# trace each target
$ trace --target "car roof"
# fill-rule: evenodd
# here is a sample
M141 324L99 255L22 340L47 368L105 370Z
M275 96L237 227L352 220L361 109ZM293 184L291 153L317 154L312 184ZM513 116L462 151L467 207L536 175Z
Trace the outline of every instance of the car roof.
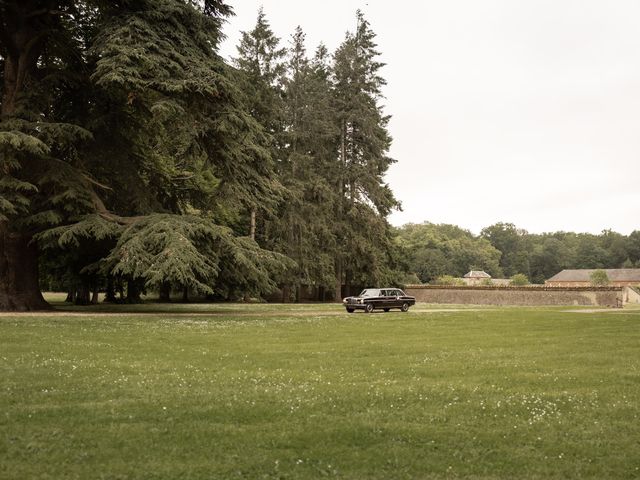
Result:
M363 288L363 290L379 290L396 289L402 289L399 287L365 287L367 288Z

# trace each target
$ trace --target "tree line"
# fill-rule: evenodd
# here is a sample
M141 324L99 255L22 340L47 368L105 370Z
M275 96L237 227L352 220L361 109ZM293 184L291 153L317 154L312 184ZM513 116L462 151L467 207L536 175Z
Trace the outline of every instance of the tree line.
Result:
M588 233L556 232L533 234L510 223L497 223L483 229L478 236L455 225L426 223L408 224L395 230L396 241L403 250L406 260L404 270L415 277L407 277L407 281L431 282L444 275L460 277L470 270L483 270L495 278L510 278L518 274L526 276L532 283L540 283L564 269L640 268L640 231L636 230L627 236L608 230L597 235Z
M252 30L243 33L235 61L227 62L217 53L225 20L233 11L223 0L7 0L0 2L0 255L0 310L47 309L40 287L64 288L76 303L88 303L104 290L109 300L137 301L143 291L156 291L165 301L174 293L232 299L263 295L279 286L294 297L301 286L316 286L340 297L340 286L395 282L398 276L392 232L386 218L399 204L383 177L394 160L387 156L391 141L381 103L384 80L373 30L361 12L357 12L357 27L332 54L322 44L308 55L303 30L298 28L285 45L274 34L262 9Z

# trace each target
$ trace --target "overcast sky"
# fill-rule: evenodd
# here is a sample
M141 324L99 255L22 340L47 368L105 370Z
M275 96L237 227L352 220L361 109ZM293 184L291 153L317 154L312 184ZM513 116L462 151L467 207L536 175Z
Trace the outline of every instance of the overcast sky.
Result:
M293 0L229 0L236 13L224 29L228 39L221 45L224 56L234 56L240 30L251 30L261 4L275 33L286 43L297 24L306 32L309 52L322 40L332 52L344 38L345 31L355 29L355 11L360 7L376 33L382 60L387 64L382 73L389 83L385 89L386 112L393 117L389 128L394 140L390 155L399 161L390 169L386 179L403 205L403 211L391 214L391 224L430 222L456 224L475 233L498 221L511 222L534 233L559 230L597 233L608 228L626 235L640 226L640 0L470 0L384 1L326 0L322 2Z

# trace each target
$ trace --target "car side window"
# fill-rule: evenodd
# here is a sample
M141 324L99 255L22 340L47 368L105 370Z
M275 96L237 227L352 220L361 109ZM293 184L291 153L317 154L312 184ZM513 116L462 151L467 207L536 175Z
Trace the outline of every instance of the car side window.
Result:
M388 291L386 290L381 290L380 292L380 296L388 296Z

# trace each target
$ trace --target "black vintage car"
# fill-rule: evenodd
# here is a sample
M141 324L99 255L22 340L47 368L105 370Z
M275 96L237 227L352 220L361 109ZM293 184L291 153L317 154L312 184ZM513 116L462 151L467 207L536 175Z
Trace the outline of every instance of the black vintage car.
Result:
M369 288L364 290L356 297L347 297L342 300L347 312L352 313L357 309L361 309L368 313L372 312L375 309L383 309L386 313L392 308L398 308L404 312L408 311L409 307L415 304L415 297L406 295L402 290L395 288Z

